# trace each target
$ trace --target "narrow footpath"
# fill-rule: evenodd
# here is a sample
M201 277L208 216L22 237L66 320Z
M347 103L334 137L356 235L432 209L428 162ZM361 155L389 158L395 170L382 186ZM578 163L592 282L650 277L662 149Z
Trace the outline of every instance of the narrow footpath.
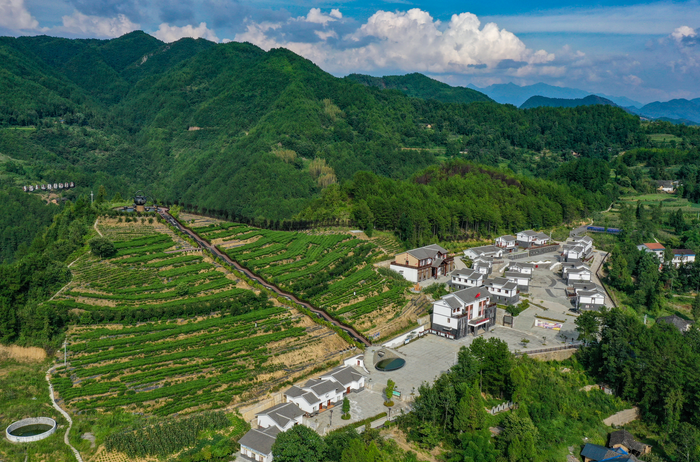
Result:
M78 462L84 462L80 454L77 449L70 444L69 439L69 433L72 427L73 422L68 413L65 411L56 403L54 395L54 390L50 380L51 375L53 371L57 366L53 366L46 372L46 380L48 384L49 390L49 394L52 404L55 409L61 413L68 422L68 427L64 436L64 441L66 445L68 445L74 454Z
M369 347L372 344L367 339L353 328L337 320L331 316L323 309L316 307L307 302L302 301L292 294L284 291L245 268L215 247L197 234L189 228L183 225L177 220L169 214L167 208L159 207L158 211L162 217L177 229L191 238L201 247L208 250L213 255L247 276L247 277L268 289L296 304L304 307L315 313L320 317L338 327L348 334L352 338Z

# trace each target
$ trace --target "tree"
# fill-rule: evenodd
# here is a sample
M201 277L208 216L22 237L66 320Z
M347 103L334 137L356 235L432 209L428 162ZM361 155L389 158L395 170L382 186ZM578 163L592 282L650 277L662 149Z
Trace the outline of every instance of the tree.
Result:
M459 445L448 460L450 462L496 462L499 453L491 442L491 436L489 430L483 430L478 432L463 433L459 435Z
M116 192L111 201L111 202L116 203L123 202L123 199L120 193L118 192Z
M349 415L350 409L350 403L347 397L344 397L342 405L342 410L343 414L342 419L346 420L350 419L350 413Z
M502 425L504 429L498 438L498 440L506 455L509 462L525 462L537 460L536 442L538 437L538 430L535 426L530 418L527 414L521 416L516 412L511 412L505 419Z
M394 382L390 379L388 379L386 388L385 389L385 406L386 406L390 407L394 405L392 398L393 398L393 394L395 387L395 382Z
M104 185L100 185L97 192L96 201L99 204L105 202L107 194L106 187L105 189Z
M692 315L696 322L700 321L700 293L697 293L695 297L692 304Z
M670 435L670 440L675 446L674 453L679 460L686 462L696 461L699 455L700 433L696 427L687 422L681 422L678 426L675 432Z
M508 348L507 343L494 337L490 338L486 340L482 337L478 337L472 343L470 350L480 363L480 388L489 393L502 396L510 393L510 382L509 378L513 360L513 357Z
M369 233L368 236L371 236L373 227L374 216L368 205L366 201L362 200L358 200L354 205L351 214L351 218L356 222L357 226Z
M484 402L477 385L469 386L466 382L462 386L463 395L459 401L454 417L453 426L456 431L460 433L467 432L473 432L483 428L486 420L486 412L484 406Z
M575 320L576 329L579 334L579 339L580 339L587 343L594 341L597 337L600 325L597 314L591 311L584 311Z
M296 425L290 429L277 435L276 440L272 447L272 454L275 461L280 462L321 462L325 460L326 444L317 432L303 425Z
M117 253L113 243L109 239L102 237L95 237L89 241L89 244L92 254L100 258L107 258L112 256Z

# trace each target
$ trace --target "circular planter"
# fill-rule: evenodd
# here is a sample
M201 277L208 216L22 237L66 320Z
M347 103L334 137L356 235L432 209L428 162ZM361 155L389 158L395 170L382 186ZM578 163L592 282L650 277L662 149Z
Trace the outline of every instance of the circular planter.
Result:
M46 417L38 417L24 419L13 423L6 428L6 437L9 441L17 443L25 443L38 441L48 437L56 431L57 424L54 419Z

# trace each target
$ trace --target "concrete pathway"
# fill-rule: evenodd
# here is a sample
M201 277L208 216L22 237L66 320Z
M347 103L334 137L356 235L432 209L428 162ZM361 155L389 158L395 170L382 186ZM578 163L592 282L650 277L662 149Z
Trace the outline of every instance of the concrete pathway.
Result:
M54 395L54 390L52 385L50 381L51 374L57 366L53 366L46 372L46 380L48 384L49 390L49 395L53 406L56 410L62 414L64 418L68 421L68 427L64 436L64 441L66 445L67 444L74 454L78 462L84 462L80 454L77 449L70 444L69 439L69 433L72 427L72 420L66 411L65 411L56 403Z
M93 227L100 236L101 237L103 237L103 235L99 230L97 226L98 224L98 219L96 219L96 220Z

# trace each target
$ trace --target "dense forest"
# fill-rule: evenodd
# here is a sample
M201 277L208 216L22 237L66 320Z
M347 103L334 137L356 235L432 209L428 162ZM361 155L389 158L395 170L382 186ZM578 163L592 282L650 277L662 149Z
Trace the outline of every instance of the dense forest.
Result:
M167 45L140 31L111 40L72 40L48 37L0 38L0 88L9 96L0 107L0 151L13 165L4 167L4 176L13 183L51 181L63 174L79 185L76 195L91 191L101 184L127 198L138 187L159 199L205 212L213 210L250 218L288 219L301 212L331 184L343 184L361 170L402 181L449 158L456 158L500 168L506 167L521 175L545 177L576 155L607 160L627 148L652 146L638 118L614 107L540 108L525 110L494 103L474 90L456 89L419 75L406 76L389 85L404 88L400 91L368 86L358 77L339 79L327 74L309 61L285 49L262 50L248 43L215 44L204 40L183 39ZM444 96L467 92L470 98ZM695 148L698 139L683 138Z

